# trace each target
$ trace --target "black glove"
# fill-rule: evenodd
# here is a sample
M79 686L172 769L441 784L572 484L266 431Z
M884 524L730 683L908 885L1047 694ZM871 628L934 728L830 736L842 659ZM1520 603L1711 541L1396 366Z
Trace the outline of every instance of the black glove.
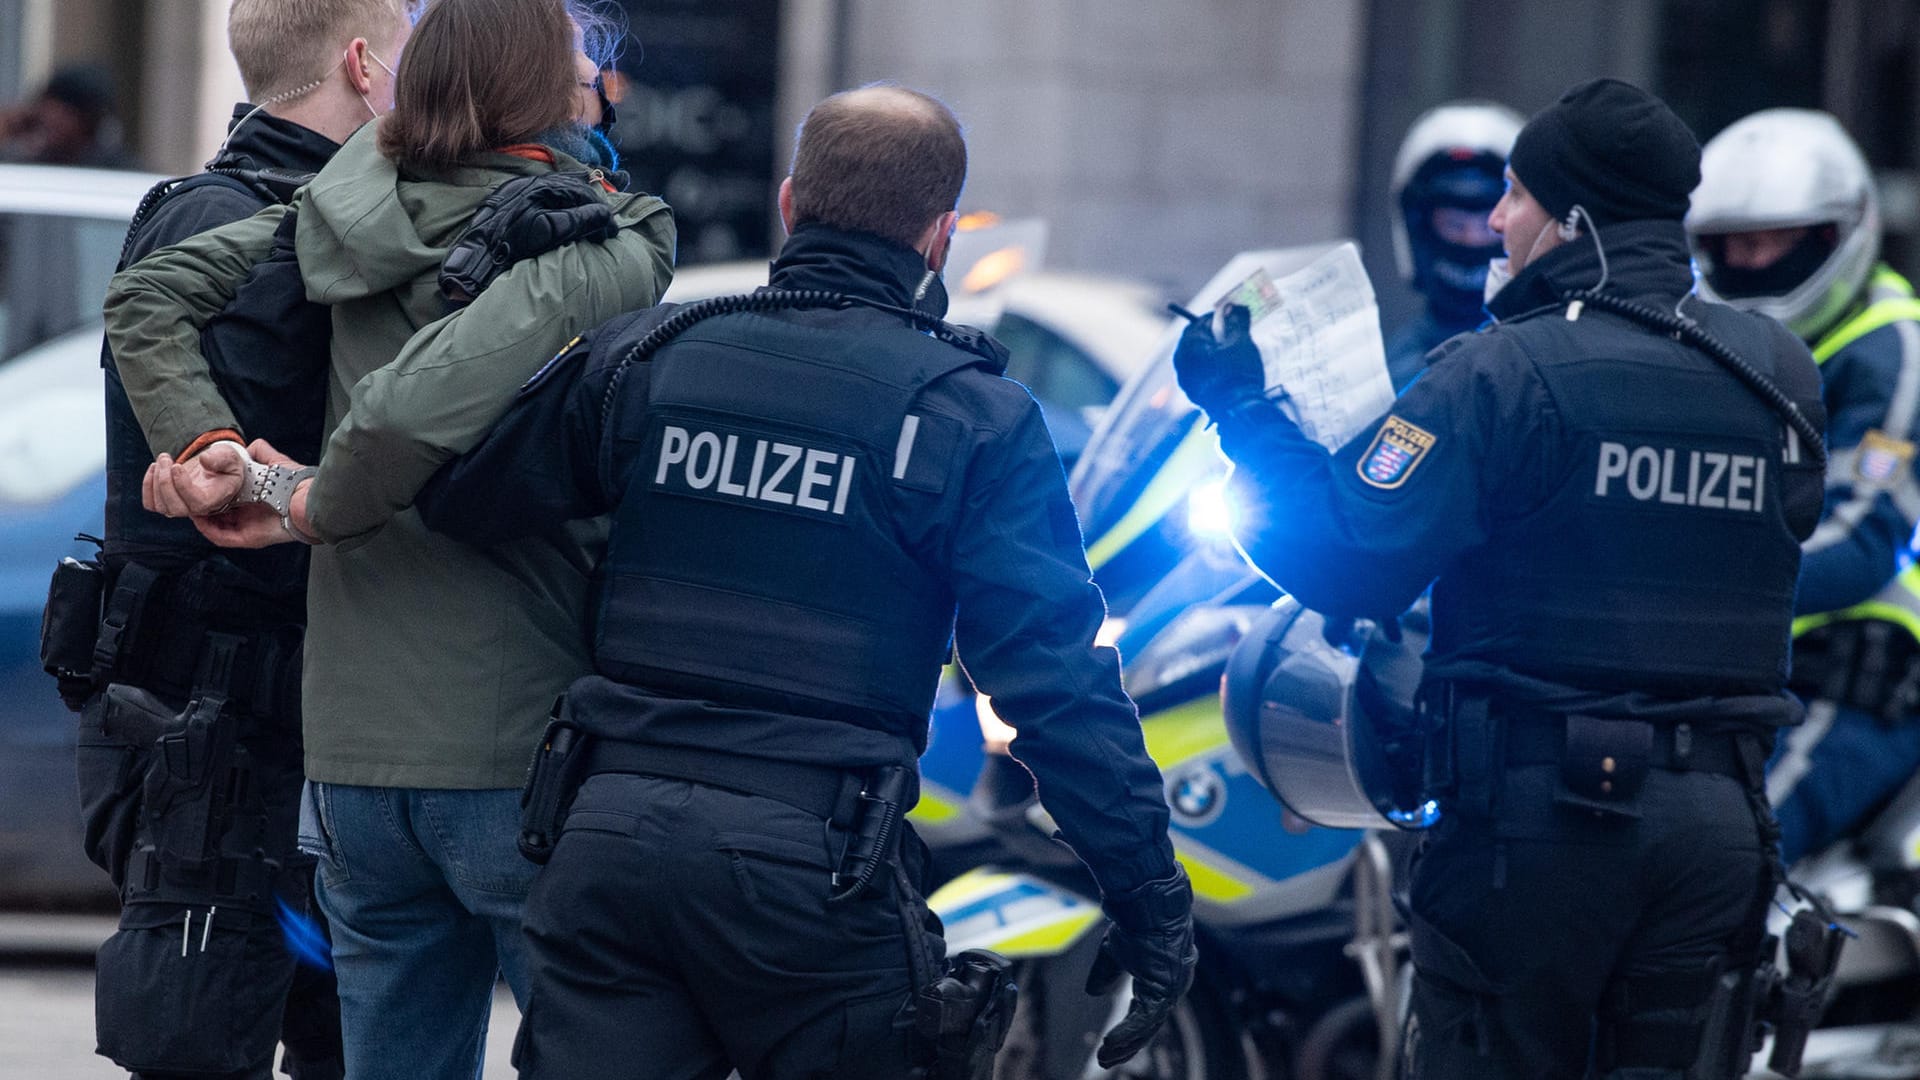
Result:
M1223 338L1216 340L1211 330L1212 318L1191 319L1174 352L1173 361L1179 385L1193 403L1203 409L1216 421L1237 407L1261 401L1265 391L1265 370L1258 348L1250 337L1250 312L1245 306L1232 305L1225 310Z
M454 243L444 259L439 278L440 292L454 305L468 303L513 264L576 241L605 241L619 231L609 206L587 180L576 174L550 173L537 176L514 178L500 185L479 205L469 226Z
M1102 996L1112 991L1123 972L1133 977L1132 999L1126 1016L1106 1035L1096 1053L1100 1067L1110 1069L1134 1056L1151 1041L1191 984L1198 957L1191 914L1192 890L1185 869L1176 864L1173 874L1102 902L1111 922L1086 984L1087 993Z

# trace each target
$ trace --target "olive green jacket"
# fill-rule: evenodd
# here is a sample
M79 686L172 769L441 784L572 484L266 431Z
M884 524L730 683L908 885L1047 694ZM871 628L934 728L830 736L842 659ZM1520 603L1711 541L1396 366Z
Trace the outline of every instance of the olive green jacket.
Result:
M303 689L307 773L314 780L353 785L442 788L517 788L554 697L591 666L584 626L590 576L605 543L604 525L588 523L483 550L429 532L409 504L439 465L479 442L526 380L573 337L622 312L655 304L671 278L675 231L665 203L648 196L609 196L621 232L612 241L569 245L512 267L464 310L448 316L436 282L441 260L484 196L510 176L585 168L561 154L557 166L497 153L431 179L402 175L375 147L376 124L367 124L297 197L296 252L310 298L333 306L325 450L307 504L312 530L325 542L312 559ZM114 278L105 307L108 336L127 391L152 447L178 451L204 432L238 427L199 352L199 329L226 305L255 262L266 254L285 209L276 207L152 255Z

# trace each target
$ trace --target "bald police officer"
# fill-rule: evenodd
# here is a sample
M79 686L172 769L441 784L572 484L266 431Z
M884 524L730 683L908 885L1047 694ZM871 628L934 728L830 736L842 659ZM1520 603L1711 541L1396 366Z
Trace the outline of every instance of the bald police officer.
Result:
M1103 617L1058 459L1034 399L1002 376L1004 353L985 336L946 325L940 280L967 158L957 121L939 101L900 87L873 86L827 98L806 118L779 208L791 235L755 296L631 314L588 334L537 377L487 441L443 472L420 499L430 525L478 544L609 512L614 523L593 639L597 672L575 683L544 754L585 774L526 912L534 991L515 1060L527 1078L597 1075L898 1077L917 1067L955 1068L911 1035L955 1003L928 990L942 973L943 944L917 893L924 851L900 815L912 804L937 677L952 648L1018 734L1012 752L1038 777L1041 799L1097 879L1111 921L1104 972L1133 975L1133 1006L1098 1051L1108 1067L1141 1049L1187 987L1195 960L1188 883L1170 851L1164 795L1111 649L1092 643ZM536 775L530 806L551 801Z
M1382 420L1332 455L1309 439L1262 393L1260 360L1236 317L1223 343L1192 330L1175 359L1183 387L1216 421L1245 511L1241 536L1250 559L1311 609L1389 618L1432 585L1432 636L1423 701L1448 738L1427 773L1440 783L1445 816L1423 849L1411 886L1416 1076L1454 1078L1607 1076L1730 1077L1744 1073L1749 1047L1729 1015L1756 965L1777 861L1760 775L1776 729L1799 721L1799 705L1783 692L1800 548L1822 509L1820 378L1804 344L1776 322L1695 297L1683 219L1700 172L1698 143L1661 101L1626 83L1601 79L1578 86L1526 124L1510 152L1507 192L1489 218L1509 257L1494 269L1490 328L1449 342Z

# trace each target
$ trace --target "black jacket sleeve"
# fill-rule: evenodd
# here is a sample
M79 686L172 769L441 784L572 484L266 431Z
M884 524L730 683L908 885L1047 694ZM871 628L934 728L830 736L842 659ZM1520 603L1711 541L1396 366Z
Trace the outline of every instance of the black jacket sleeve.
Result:
M1484 541L1496 516L1526 510L1532 497L1515 465L1531 459L1525 448L1550 437L1551 403L1523 353L1494 334L1454 340L1397 400L1388 414L1332 454L1308 438L1275 406L1240 411L1222 421L1221 447L1234 466L1229 492L1237 511L1237 536L1249 561L1309 609L1337 615L1391 618L1407 608L1454 558Z
M1036 777L1042 803L1109 896L1172 873L1172 850L1167 834L1168 814L1160 773L1147 754L1136 710L1120 685L1118 653L1093 643L1106 607L1086 565L1081 536L1058 457L1037 406L1029 398L1016 423L1003 433L980 429L968 461L959 518L953 523L951 569L958 609L955 638L961 663L1003 719L1018 731L1011 751Z
M595 364L590 350L577 343L559 355L520 394L504 416L478 446L441 467L417 496L415 504L429 528L482 547L540 533L566 521L597 516L612 508L600 479L600 411L611 368Z

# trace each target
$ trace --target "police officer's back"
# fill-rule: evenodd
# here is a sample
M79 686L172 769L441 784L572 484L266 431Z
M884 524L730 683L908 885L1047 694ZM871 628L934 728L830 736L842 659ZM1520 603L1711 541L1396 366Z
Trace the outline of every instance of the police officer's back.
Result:
M780 206L793 232L756 297L636 313L606 325L553 361L484 444L441 474L419 502L431 525L477 543L608 511L614 522L593 638L597 673L574 684L545 760L570 752L587 774L528 906L534 989L517 1062L527 1077L583 1075L614 1065L663 1076L736 1066L746 1075L899 1075L926 1053L909 1045L906 1017L934 1018L931 1000L901 1008L939 975L942 949L916 894L921 848L900 815L912 803L935 685L951 646L1020 734L1013 751L1039 777L1041 797L1095 875L1115 923L1113 957L1135 976L1135 1010L1102 1048L1103 1061L1124 1058L1144 1044L1191 977L1190 892L1167 843L1165 798L1110 650L1091 644L1103 613L1044 419L989 339L937 323L945 301L938 278L965 164L965 144L944 105L909 90L875 86L828 99L808 117Z
M1433 585L1425 709L1447 734L1426 770L1446 812L1418 862L1410 893L1419 1077L1585 1076L1591 1058L1603 1074L1730 1077L1745 1071L1748 1033L1726 1020L1757 961L1776 859L1759 776L1774 728L1798 721L1799 708L1784 692L1799 549L1821 510L1819 377L1803 345L1779 324L1695 298L1682 219L1698 175L1698 144L1662 102L1624 83L1604 79L1575 88L1521 131L1509 162L1509 191L1490 221L1504 236L1513 277L1488 304L1496 325L1447 345L1379 423L1330 456L1261 395L1258 358L1242 339L1218 345L1195 330L1176 358L1185 389L1217 420L1243 505L1243 541L1252 560L1312 609L1388 618Z

